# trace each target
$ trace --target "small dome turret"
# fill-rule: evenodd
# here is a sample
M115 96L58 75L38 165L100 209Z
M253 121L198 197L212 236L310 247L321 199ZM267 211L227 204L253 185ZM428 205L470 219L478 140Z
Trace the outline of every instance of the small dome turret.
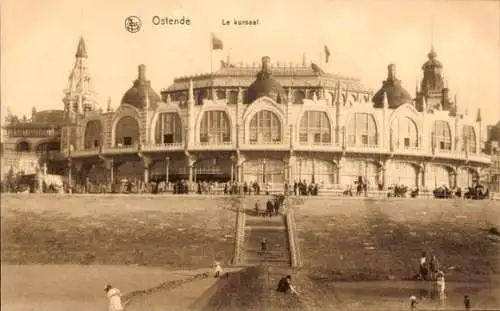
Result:
M386 93L388 104L389 109L395 109L404 104L412 101L412 97L401 85L401 81L397 79L396 72L396 67L393 63L388 66L388 74L387 79L383 81L383 85L381 89L373 96L372 100L375 108L383 108L384 104L384 93Z
M146 79L146 65L138 65L138 79L134 81L133 87L128 90L125 94L122 99L122 104L128 104L133 106L139 109L149 108L156 109L161 99L159 95L152 89L150 81Z
M270 66L270 57L264 56L262 59L262 67L261 71L257 74L257 78L249 87L247 91L247 95L245 99L245 103L249 104L261 97L265 96L269 97L278 102L285 98L284 94L285 94L284 90L280 84L272 76Z

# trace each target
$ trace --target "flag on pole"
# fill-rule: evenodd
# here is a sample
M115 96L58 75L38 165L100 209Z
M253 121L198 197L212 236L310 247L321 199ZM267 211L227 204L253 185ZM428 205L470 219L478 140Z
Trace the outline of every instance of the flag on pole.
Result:
M328 63L330 55L331 54L329 49L325 44L324 48L325 56L325 62Z
M222 40L218 38L212 33L212 50L222 50L223 48L223 44Z

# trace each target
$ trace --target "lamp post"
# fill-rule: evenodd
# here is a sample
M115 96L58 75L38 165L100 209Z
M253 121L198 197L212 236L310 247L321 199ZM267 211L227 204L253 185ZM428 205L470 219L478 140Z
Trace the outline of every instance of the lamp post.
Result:
M262 169L263 177L262 181L263 179L263 184L267 183L266 182L266 159L264 159L262 163Z
M286 196L288 192L289 180L289 179L288 160L286 159L283 160L284 164L283 174L284 178L284 195Z
M233 154L230 158L231 162L231 180L230 178L231 183L234 182L234 169L236 157Z
M68 150L68 182L69 186L68 189L68 193L71 194L72 192L72 152L74 148L74 146L73 145L69 145Z
M166 186L168 187L169 176L169 172L170 158L168 157L165 158L166 162L166 166L165 171L166 176L165 179L166 177L165 183L166 181Z

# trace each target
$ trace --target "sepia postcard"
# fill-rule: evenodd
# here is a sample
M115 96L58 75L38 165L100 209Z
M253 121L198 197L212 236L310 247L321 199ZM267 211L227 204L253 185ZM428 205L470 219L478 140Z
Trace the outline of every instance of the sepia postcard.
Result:
M1 202L1 308L6 311L171 310L500 310L500 1L268 0L215 1L107 0L4 0L0 5L1 93L0 181Z

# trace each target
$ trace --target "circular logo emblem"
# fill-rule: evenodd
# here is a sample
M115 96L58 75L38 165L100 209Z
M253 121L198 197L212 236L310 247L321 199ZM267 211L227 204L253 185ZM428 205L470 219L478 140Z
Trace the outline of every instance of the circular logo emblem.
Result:
M130 16L125 19L125 29L131 33L135 33L139 31L140 31L141 27L142 27L142 23L139 17L135 16Z

